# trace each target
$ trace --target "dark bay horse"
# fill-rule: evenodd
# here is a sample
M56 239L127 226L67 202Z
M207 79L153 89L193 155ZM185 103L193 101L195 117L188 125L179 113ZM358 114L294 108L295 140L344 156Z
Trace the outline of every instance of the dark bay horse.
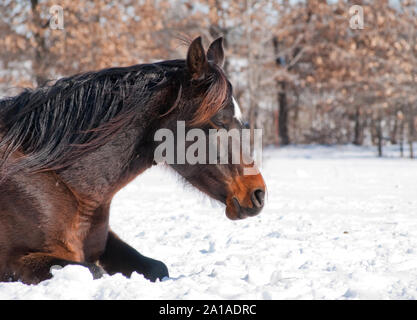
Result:
M155 163L154 152L158 144L153 137L159 128L174 128L178 120L184 121L187 127L207 130L217 127L242 129L242 124L236 119L231 85L221 68L224 57L221 37L213 42L206 53L200 38L196 38L190 45L186 59L107 69L72 76L33 90L26 90L17 96L0 100L0 281L21 281L28 284L37 283L51 277L51 266L80 265L87 267L96 279L106 272L110 274L121 273L128 277L136 271L152 281L169 275L164 263L144 256L121 240L109 227L109 208L113 196L128 183ZM226 205L226 214L231 219L239 219L258 214L264 205L265 184L261 175L243 175L244 164L174 164L169 165L196 188Z

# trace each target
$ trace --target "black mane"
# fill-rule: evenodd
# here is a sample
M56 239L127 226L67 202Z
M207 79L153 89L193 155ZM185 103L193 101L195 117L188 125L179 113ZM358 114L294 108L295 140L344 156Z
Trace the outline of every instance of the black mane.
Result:
M55 170L68 165L82 155L98 148L108 142L113 135L133 121L139 114L138 110L149 102L160 88L170 83L178 81L178 73L185 69L185 60L173 60L156 63L105 69L95 72L89 72L60 79L53 84L31 90L27 89L15 97L11 97L0 101L0 167L2 175L13 173L23 169L27 169L32 172L36 171ZM16 161L8 161L11 155L17 151L24 154Z

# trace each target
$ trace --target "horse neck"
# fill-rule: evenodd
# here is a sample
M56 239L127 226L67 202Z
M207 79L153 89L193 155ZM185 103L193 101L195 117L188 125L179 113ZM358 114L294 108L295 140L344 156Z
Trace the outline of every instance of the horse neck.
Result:
M120 132L110 141L98 149L86 155L70 166L57 172L58 175L77 197L83 199L93 207L102 205L104 203L109 203L114 194L141 173L152 165L153 153L150 146L146 145L146 136L149 129L144 126L138 125L134 125Z

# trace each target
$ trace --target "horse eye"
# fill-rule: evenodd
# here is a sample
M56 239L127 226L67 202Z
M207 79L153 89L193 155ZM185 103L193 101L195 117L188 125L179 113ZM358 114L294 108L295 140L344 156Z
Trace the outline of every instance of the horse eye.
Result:
M227 129L227 128L226 124L220 121L214 121L214 123L217 127L225 129Z
M218 114L211 119L211 120L214 125L219 128L222 128L227 129L227 127L225 123L224 118L221 114Z

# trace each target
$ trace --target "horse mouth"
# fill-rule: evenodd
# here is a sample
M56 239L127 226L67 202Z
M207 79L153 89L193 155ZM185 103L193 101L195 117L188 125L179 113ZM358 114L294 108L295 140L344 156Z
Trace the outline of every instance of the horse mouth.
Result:
M258 215L261 211L262 210L262 206L255 206L251 208L242 207L240 203L236 197L233 197L228 203L226 207L226 216L231 220L240 220Z

